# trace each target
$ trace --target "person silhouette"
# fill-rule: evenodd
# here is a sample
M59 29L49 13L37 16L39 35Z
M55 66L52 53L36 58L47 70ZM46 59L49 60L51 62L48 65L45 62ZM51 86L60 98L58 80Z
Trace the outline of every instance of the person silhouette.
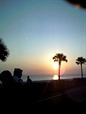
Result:
M32 83L32 79L31 81L30 76L27 76L27 83Z
M14 71L13 75L13 79L18 83L24 84L23 80L21 79L23 70L22 70L19 68L15 68Z
M11 87L11 88L15 85L15 81L13 79L11 72L9 70L6 70L2 71L0 75L0 79L2 83L2 86L5 87Z
M31 81L30 76L27 76L26 86L27 85L30 89L32 86L32 79Z

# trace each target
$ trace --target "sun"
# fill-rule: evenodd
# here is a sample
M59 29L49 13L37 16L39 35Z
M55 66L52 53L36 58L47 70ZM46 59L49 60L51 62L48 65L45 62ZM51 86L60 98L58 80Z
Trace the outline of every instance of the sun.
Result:
M58 68L58 63L56 62L54 62L53 66L56 71Z

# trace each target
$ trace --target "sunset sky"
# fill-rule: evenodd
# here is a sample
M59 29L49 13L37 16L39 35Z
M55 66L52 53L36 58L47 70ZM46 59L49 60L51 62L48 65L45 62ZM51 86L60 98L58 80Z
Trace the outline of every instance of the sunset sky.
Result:
M32 74L36 75L43 74L47 74L51 75L55 73L55 71L53 67L54 62L52 58L56 53L62 53L67 56L68 61L67 63L63 62L62 63L62 68L61 66L62 72L61 70L62 74L75 74L80 73L80 67L75 63L77 58L82 56L82 57L86 58L86 10L84 9L78 9L63 0L0 0L0 37L1 37L8 48L10 53L8 58L6 62L4 62L0 61L0 73L1 71L9 69L12 73L15 67L17 67L23 69L23 74L28 74L32 75ZM86 65L83 65L83 68L85 74L86 72Z

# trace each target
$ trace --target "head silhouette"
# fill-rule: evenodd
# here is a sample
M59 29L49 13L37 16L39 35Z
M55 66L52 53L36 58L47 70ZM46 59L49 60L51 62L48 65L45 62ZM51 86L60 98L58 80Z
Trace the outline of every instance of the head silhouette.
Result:
M0 80L1 80L3 86L8 86L13 83L13 78L11 72L7 70L6 70L2 72L1 72L0 76Z
M20 79L22 75L22 71L24 71L18 68L15 68L14 70L14 74L12 75L19 77Z

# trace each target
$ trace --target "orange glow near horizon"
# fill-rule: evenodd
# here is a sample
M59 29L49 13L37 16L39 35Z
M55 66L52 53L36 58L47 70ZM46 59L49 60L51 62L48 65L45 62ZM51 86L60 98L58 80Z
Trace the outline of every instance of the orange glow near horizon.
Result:
M27 58L23 61L25 62L22 62L22 67L24 68L21 68L25 71L23 72L29 74L33 75L31 74L35 75L34 74L38 75L41 74L39 75L43 74L46 75L44 74L50 75L54 75L54 74L58 75L58 71L59 67L58 61L56 61L54 62L52 58L55 52L51 52L53 53L47 53L43 54L45 55L42 60L37 58L38 59L34 59L34 58L32 59L31 57L29 61ZM60 75L63 75L66 71L65 70L67 69L67 65L68 67L69 69L70 65L68 66L68 63L62 62L61 65L60 71ZM35 60L33 62L33 59Z

